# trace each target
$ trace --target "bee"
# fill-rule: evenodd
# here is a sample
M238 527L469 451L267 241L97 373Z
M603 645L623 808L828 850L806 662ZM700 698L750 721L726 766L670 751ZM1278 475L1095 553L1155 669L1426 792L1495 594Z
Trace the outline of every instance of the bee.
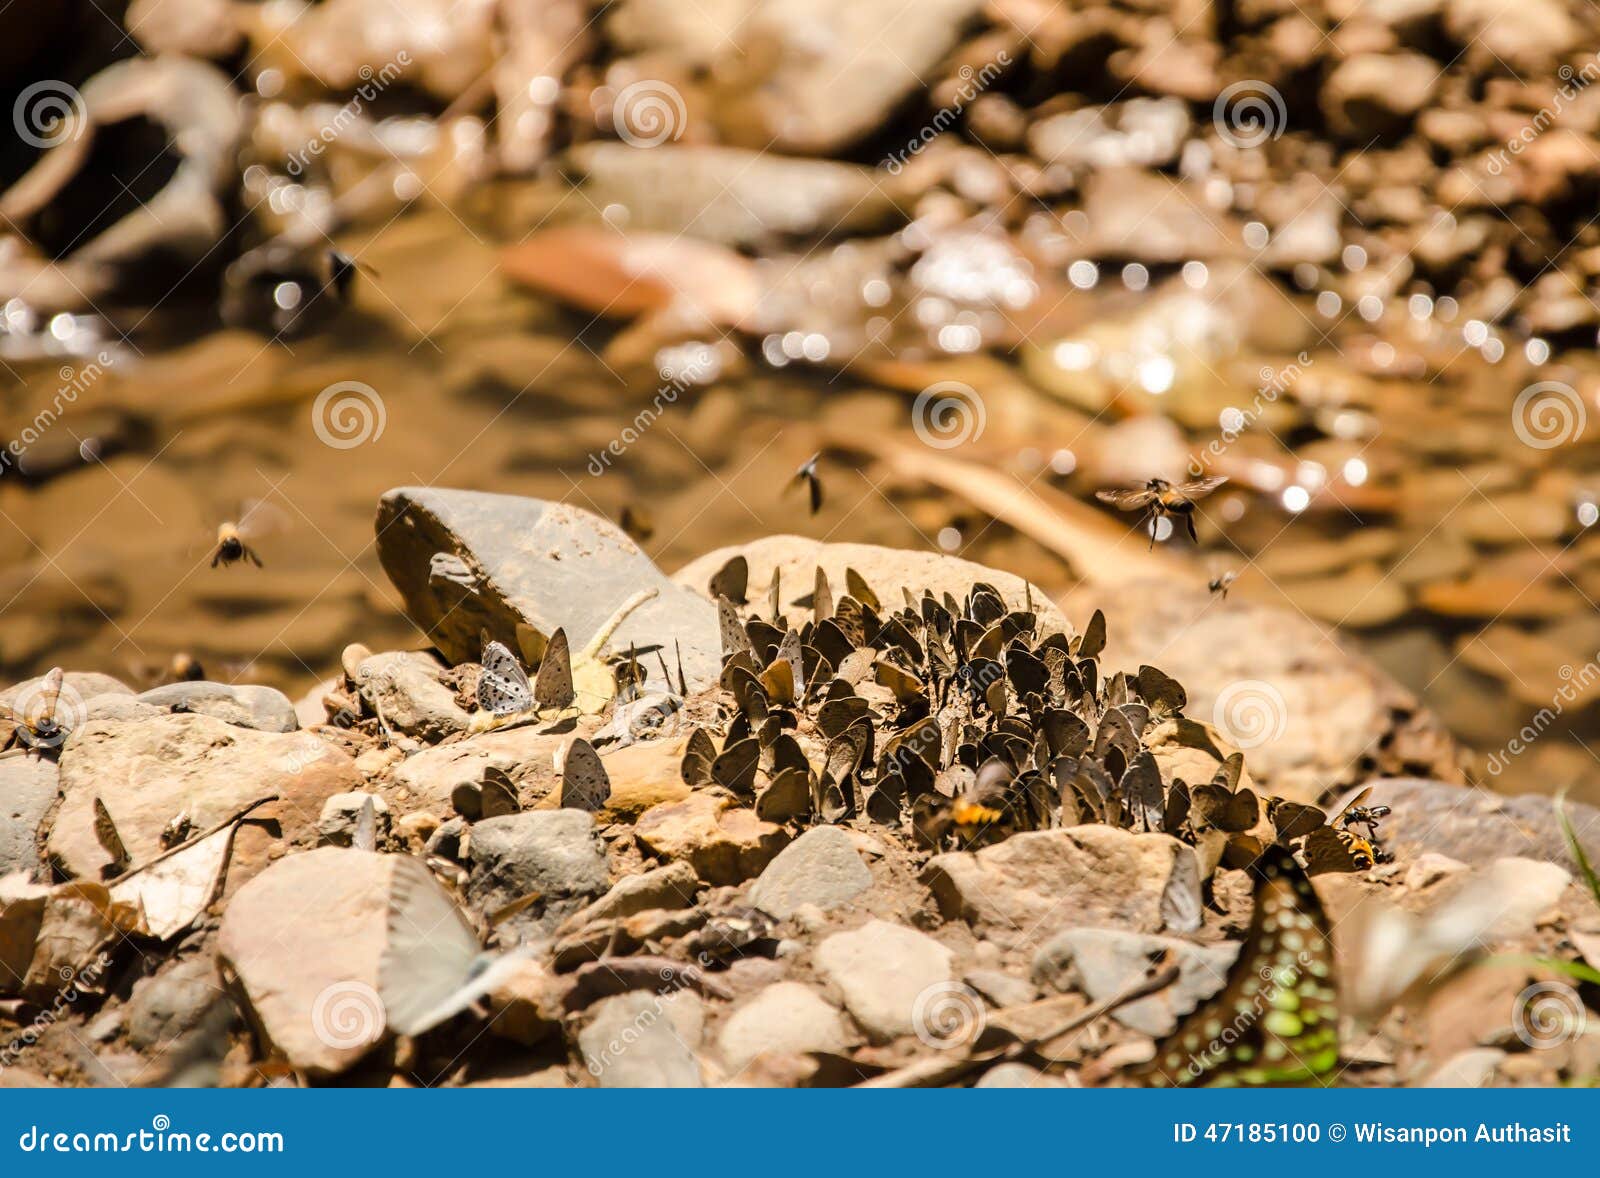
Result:
M1347 831L1351 826L1365 827L1368 838L1373 844L1377 842L1376 823L1391 813L1391 808L1384 805L1370 805L1366 804L1372 793L1371 786L1361 792L1330 822ZM1380 850L1373 857L1380 862L1388 861L1386 855Z
M654 521L646 509L641 506L629 504L622 508L618 522L625 533L639 543L646 543L655 533Z
M1197 542L1198 538L1193 519L1196 508L1196 501L1227 481L1226 476L1212 476L1183 483L1175 484L1159 478L1151 478L1143 488L1128 490L1103 490L1096 493L1097 498L1121 510L1144 510L1150 525L1150 548L1155 540L1154 522L1164 516L1182 518L1191 541Z
M791 487L804 483L808 491L810 514L814 516L819 512L823 502L823 489L817 466L821 455L818 451L797 468L790 481Z
M230 566L242 560L249 560L258 568L263 567L262 560L245 541L238 524L233 522L225 522L219 525L215 546L210 564L213 569L220 565Z
M246 502L237 522L227 521L219 525L211 552L211 567L228 566L247 560L260 569L264 564L250 543L279 528L284 520L283 512L262 500L254 499Z
M1222 600L1226 600L1229 589L1236 579L1238 574L1232 570L1228 570L1221 573L1209 581L1208 588L1213 595L1220 595Z

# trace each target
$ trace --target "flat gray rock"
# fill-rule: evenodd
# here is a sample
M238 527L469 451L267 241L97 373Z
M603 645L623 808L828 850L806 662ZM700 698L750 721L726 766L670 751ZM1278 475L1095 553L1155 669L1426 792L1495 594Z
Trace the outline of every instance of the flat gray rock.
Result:
M884 1042L920 1031L934 1045L938 1045L939 1028L930 1024L930 1011L939 1004L942 993L953 985L951 971L952 951L922 933L904 926L875 920L855 930L830 936L818 946L813 960L819 974L838 988L851 1015L875 1042Z
M1111 1016L1132 1029L1157 1037L1172 1033L1179 1019L1221 989L1240 948L1237 943L1202 946L1174 938L1144 935L1114 929L1082 928L1061 932L1039 949L1034 962L1035 979L1061 992L1080 990L1097 1002L1122 992L1149 973L1150 962L1164 952L1171 952L1180 972L1174 984L1156 993L1118 1007Z
M135 985L124 1012L129 1043L139 1049L164 1048L198 1024L213 1002L225 993L218 976L216 959L207 953L188 958L159 974L142 980Z
M728 1066L736 1071L744 1069L758 1055L773 1053L843 1052L852 1045L854 1038L839 1010L809 986L796 982L777 982L766 987L732 1013L723 1026L717 1042Z
M481 656L481 629L517 650L516 623L523 622L547 634L564 627L572 652L579 652L626 601L642 590L656 589L656 596L631 613L612 634L605 652L661 647L675 673L674 643L679 644L691 690L709 686L720 673L720 635L714 606L703 597L670 581L618 527L594 514L563 504L525 497L424 487L401 487L388 492L380 499L376 524L378 553L385 572L402 596L408 615L451 662L475 661ZM435 556L455 557L450 576L437 575Z
M576 915L571 922L574 928L597 920L618 919L651 910L673 910L691 907L701 886L693 867L687 862L679 861L660 868L625 877L606 893Z
M54 758L31 753L24 755L9 755L0 759L0 876L19 870L37 876L40 871L37 837L39 828L58 794L60 773Z
M271 732L291 732L300 729L293 702L278 689L259 685L235 685L206 681L187 681L153 688L135 697L137 702L173 712L207 715L236 726Z
M1429 851L1472 865L1484 865L1507 856L1547 860L1576 872L1550 798L1536 795L1508 797L1482 790L1418 778L1392 778L1375 782L1369 804L1390 806L1392 813L1381 821L1379 831L1383 846L1404 864ZM1600 808L1568 800L1565 810L1592 862L1600 862Z
M808 831L784 849L764 870L751 889L749 899L753 906L778 919L788 919L801 905L814 904L825 912L846 904L872 886L872 875L846 832L836 826L819 826Z
M696 1054L704 1015L698 996L687 992L665 995L633 991L602 1000L592 1008L592 1017L577 1037L586 1065L600 1088L699 1088L704 1084Z
M391 728L426 741L435 741L466 729L472 717L456 703L454 690L440 681L442 667L434 656L414 651L394 651L375 654L361 661L357 668L356 686L365 701Z
M595 833L592 815L578 810L542 810L487 819L472 826L469 846L473 867L470 888L474 901L496 906L537 891L544 899L544 912L551 921L567 915L611 887L604 848Z
M1061 1079L1020 1063L1009 1062L999 1064L989 1069L975 1084L975 1088L1062 1088L1070 1086Z

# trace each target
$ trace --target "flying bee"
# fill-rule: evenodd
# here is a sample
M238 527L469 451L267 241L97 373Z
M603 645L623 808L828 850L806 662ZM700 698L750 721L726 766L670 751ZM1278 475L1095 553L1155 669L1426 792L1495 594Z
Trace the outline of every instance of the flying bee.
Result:
M1209 581L1208 586L1211 593L1220 596L1222 600L1226 600L1229 589L1236 579L1238 574L1232 570L1228 570L1221 573Z
M1103 490L1096 493L1097 498L1121 510L1143 510L1149 523L1151 549L1155 538L1155 522L1164 516L1181 518L1192 541L1198 540L1193 518L1196 510L1196 501L1227 481L1226 476L1212 476L1183 483L1174 484L1160 478L1151 478L1142 489L1109 491Z
M328 249L326 256L330 285L336 298L342 303L349 303L358 271L372 278L378 277L378 271L339 249Z
M791 487L804 483L808 491L810 514L815 515L819 512L823 502L823 489L817 467L821 455L818 451L797 468L790 481Z
M283 513L263 500L256 499L247 501L237 521L226 521L219 525L212 550L211 567L230 566L246 559L259 569L264 564L250 543L277 529L283 521Z

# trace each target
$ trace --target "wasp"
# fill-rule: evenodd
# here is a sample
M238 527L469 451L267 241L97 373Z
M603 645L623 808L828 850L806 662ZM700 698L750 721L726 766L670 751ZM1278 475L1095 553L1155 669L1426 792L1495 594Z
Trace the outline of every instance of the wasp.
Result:
M232 522L224 522L219 527L211 561L211 567L230 566L242 560L248 560L258 568L263 567L262 562L257 554L245 541L239 524Z
M1199 541L1193 520L1197 501L1227 481L1226 476L1212 476L1187 482L1175 484L1163 479L1151 478L1143 488L1128 490L1103 490L1096 493L1097 498L1121 510L1143 510L1150 525L1150 548L1155 542L1155 521L1164 516L1182 518L1191 541Z

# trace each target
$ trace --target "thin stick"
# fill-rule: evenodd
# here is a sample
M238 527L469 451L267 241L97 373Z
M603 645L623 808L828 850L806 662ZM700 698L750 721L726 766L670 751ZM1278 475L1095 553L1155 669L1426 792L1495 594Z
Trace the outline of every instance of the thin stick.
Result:
M144 863L120 875L113 883L119 884L171 857L193 846L199 842L241 821L254 810L265 804L279 800L280 795L271 794L252 802L235 812L231 816L184 842L165 851Z

